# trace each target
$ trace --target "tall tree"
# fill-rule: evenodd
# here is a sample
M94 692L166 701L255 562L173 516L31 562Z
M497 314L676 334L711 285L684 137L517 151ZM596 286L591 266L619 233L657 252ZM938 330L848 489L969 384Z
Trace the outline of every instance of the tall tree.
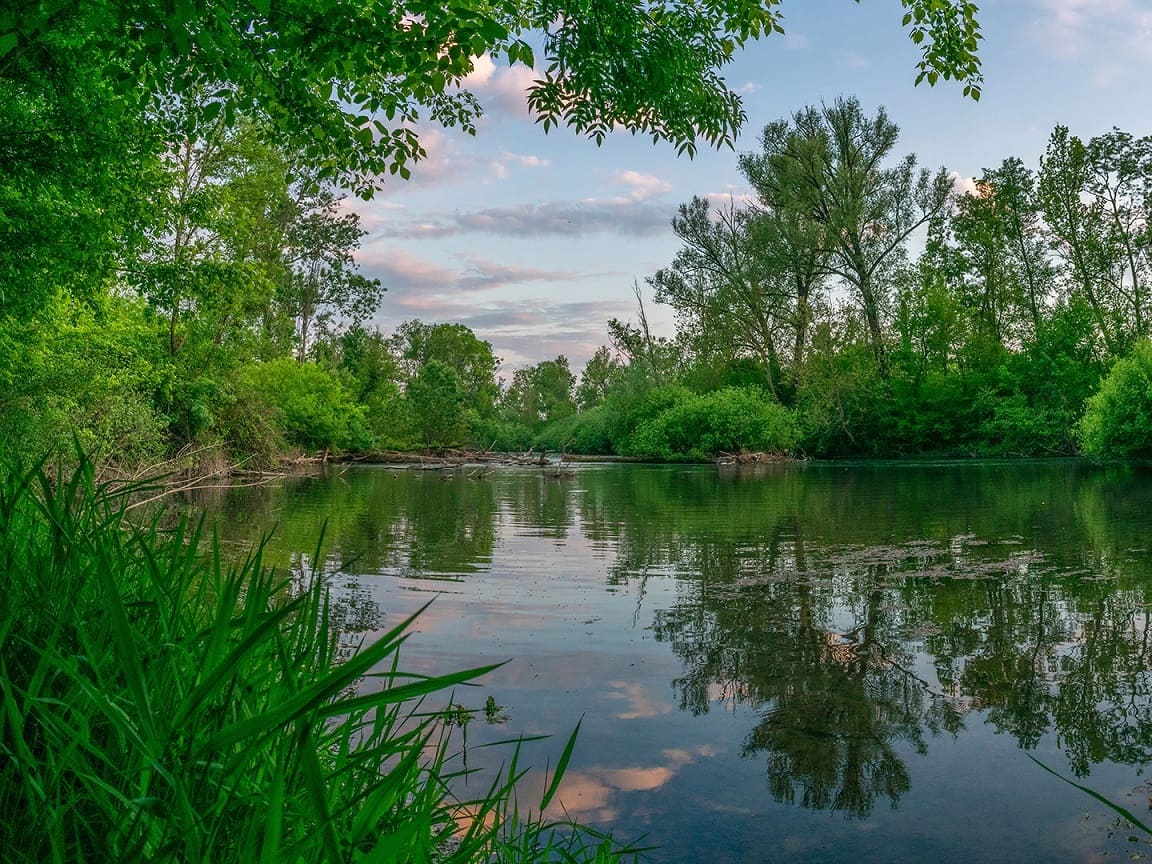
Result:
M502 400L506 411L516 420L531 429L538 429L547 423L575 414L576 407L573 396L576 379L570 370L567 358L561 355L552 360L542 361L532 366L516 370L511 383Z
M624 368L622 363L607 346L600 346L586 364L581 374L579 384L575 393L575 402L581 410L589 410L602 404L609 390L621 374Z
M884 167L897 144L899 129L881 108L874 117L866 117L855 98L797 112L791 118L766 125L761 137L761 152L741 156L741 167L766 207L780 211L808 215L822 226L828 257L827 270L848 283L866 319L871 347L880 369L886 368L882 317L887 286L884 278L903 253L908 236L946 208L952 196L952 181L942 167L935 173L917 167L916 155L907 155L894 166Z
M366 232L360 227L358 214L341 210L339 197L326 185L298 184L293 203L293 218L287 230L285 255L291 274L279 299L295 321L298 359L302 362L308 357L309 339L328 327L335 317L346 323L360 323L376 310L384 290L379 280L366 277L358 272L354 254Z
M1072 293L1084 301L1092 313L1104 345L1112 355L1119 353L1131 337L1146 331L1146 260L1136 252L1146 221L1145 203L1140 198L1141 185L1147 185L1148 163L1140 158L1138 145L1120 132L1092 140L1087 144L1060 125L1053 132L1041 163L1039 196L1055 250L1065 264Z
M394 352L407 378L411 380L430 362L437 361L452 368L471 408L482 417L492 412L499 390L496 374L501 362L494 356L490 342L478 339L471 329L461 324L428 324L414 319L403 323L396 330L391 340Z
M748 355L759 361L765 373L769 389L776 394L776 379L780 364L778 344L784 336L781 329L791 314L788 274L772 267L757 247L751 230L754 214L731 203L726 207L714 210L706 199L697 197L681 206L671 225L682 245L670 267L658 271L651 279L657 301L672 306L677 314L679 331L696 335L699 353L719 350L726 359Z

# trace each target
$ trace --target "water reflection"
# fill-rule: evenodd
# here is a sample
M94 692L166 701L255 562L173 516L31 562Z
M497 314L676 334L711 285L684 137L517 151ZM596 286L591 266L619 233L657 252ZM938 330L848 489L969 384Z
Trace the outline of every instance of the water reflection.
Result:
M762 767L762 790L775 802L862 819L903 801L913 789L913 763L947 743L987 726L1029 750L1051 738L1079 777L1105 762L1139 767L1152 761L1152 685L1149 614L1152 597L1152 489L1147 472L1094 469L1076 462L946 466L759 466L752 470L626 466L588 468L565 480L526 471L440 474L364 468L228 495L207 504L224 539L238 540L277 524L267 555L289 566L304 567L321 521L328 522L323 569L349 573L335 584L362 607L392 602L379 580L456 580L466 594L458 613L517 636L542 656L562 653L578 666L584 648L571 642L577 635L623 662L629 654L629 627L649 632L678 663L671 704L657 695L670 681L610 675L583 699L620 723L665 724L737 710L747 717L738 756ZM707 745L679 746L670 730L658 765L623 759L575 771L564 804L611 818L621 794L655 793L700 761L720 756ZM476 651L480 635L457 630L443 650ZM521 668L519 683L547 701L560 683L532 680ZM624 624L608 624L624 592L637 604ZM366 609L355 617L367 629L376 625Z

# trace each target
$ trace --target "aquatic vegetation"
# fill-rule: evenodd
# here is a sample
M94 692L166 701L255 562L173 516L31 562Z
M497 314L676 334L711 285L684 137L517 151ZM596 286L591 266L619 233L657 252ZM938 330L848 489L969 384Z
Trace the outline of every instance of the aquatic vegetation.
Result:
M483 795L458 798L450 724L422 701L484 675L489 666L432 677L405 673L397 656L413 619L409 618L348 655L339 648L326 592L319 578L300 590L263 564L260 544L239 565L226 564L215 542L204 556L199 524L185 519L167 528L158 517L140 526L125 518L125 506L138 489L100 487L89 463L54 481L45 470L7 471L0 479L0 685L0 844L6 862L91 861L201 862L614 860L632 853L595 830L539 816L556 793L576 741L572 733L536 811L522 811L516 795L519 749L513 745L507 769L490 780Z

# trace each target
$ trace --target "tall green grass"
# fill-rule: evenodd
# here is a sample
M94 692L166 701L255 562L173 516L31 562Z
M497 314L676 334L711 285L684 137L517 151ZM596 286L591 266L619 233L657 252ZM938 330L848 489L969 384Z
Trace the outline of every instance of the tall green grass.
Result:
M287 584L262 564L259 546L238 566L201 551L200 526L185 520L163 531L158 520L142 526L124 517L133 490L99 487L85 462L69 477L53 480L44 471L8 471L0 479L0 854L6 864L29 862L379 862L614 861L635 854L597 831L539 816L555 794L576 738L569 739L537 810L524 813L516 797L520 748L511 745L508 766L474 800L459 800L448 726L421 701L486 673L490 666L437 677L404 674L398 658L411 618L347 657L339 654L326 593L320 579L294 597Z

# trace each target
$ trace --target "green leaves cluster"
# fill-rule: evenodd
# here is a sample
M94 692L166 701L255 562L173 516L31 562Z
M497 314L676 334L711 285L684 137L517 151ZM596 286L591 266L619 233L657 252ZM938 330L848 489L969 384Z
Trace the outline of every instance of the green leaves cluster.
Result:
M1100 458L1146 457L1152 455L1152 344L1146 340L1137 344L1131 354L1118 360L1101 383L1099 389L1088 401L1084 415L1079 425L1080 440L1086 454Z

